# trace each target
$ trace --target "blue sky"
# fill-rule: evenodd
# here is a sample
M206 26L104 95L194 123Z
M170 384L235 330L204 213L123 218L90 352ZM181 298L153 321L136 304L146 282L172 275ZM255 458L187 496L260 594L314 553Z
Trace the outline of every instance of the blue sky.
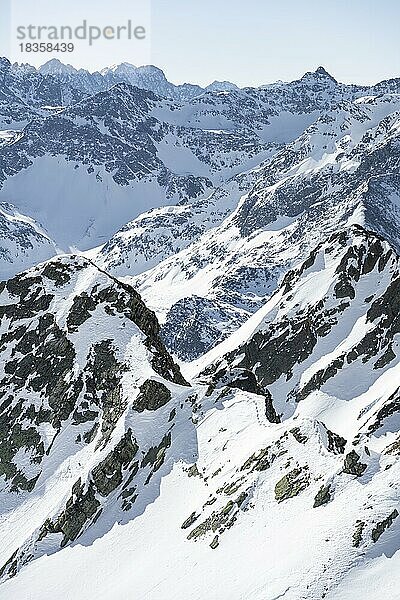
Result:
M400 2L393 0L331 0L327 2L312 0L115 0L87 0L80 2L69 0L13 0L14 27L22 18L43 24L58 23L77 23L84 18L103 24L124 23L129 17L135 22L146 22L149 32L148 42L101 42L95 47L81 46L67 58L69 63L94 70L106 65L127 61L136 64L151 62L164 69L169 79L177 83L188 81L205 84L215 79L228 79L242 85L258 85L280 79L291 80L322 65L338 79L345 82L370 83L386 78L400 75L400 38L398 30L400 19ZM43 55L16 56L15 42L12 58L38 64L51 57ZM1 34L2 53L8 53L4 30ZM3 29L7 0L1 0ZM146 11L151 3L151 21Z
M400 76L400 2L396 0L253 0L205 0L188 2L184 0L153 0L153 59L164 68L171 78L181 81L190 78L192 72L202 84L210 78L227 78L242 84L259 84L280 79L289 80L321 65L342 81L371 82L391 76ZM168 39L166 31L173 32L172 39Z

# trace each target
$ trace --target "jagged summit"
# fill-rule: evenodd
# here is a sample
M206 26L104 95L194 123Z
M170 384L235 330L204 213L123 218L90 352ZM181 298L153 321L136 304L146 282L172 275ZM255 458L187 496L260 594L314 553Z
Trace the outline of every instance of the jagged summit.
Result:
M0 57L0 66L7 67L5 68L9 68L11 67L11 63L9 59L5 57Z
M136 66L128 62L125 62L121 63L117 63L112 65L108 67L103 68L100 72L101 74L105 74L110 71L115 72L119 70L125 70L123 69L130 71L135 70L138 68Z
M314 71L308 72L304 74L301 80L307 80L314 79L322 81L326 80L332 82L336 84L338 83L336 79L322 66L320 66Z
M59 59L53 58L48 61L39 67L39 72L45 75L49 74L54 75L74 75L78 73L78 70L71 65L62 63Z
M329 77L332 79L334 79L327 71L323 66L319 66L316 70L315 73L321 75L328 77Z
M240 89L237 85L227 81L218 81L216 80L209 84L206 88L207 91L225 91L238 90Z

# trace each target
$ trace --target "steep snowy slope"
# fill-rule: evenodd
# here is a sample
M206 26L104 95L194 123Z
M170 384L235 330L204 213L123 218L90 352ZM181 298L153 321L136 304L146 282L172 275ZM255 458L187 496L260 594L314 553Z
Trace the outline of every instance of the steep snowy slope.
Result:
M223 314L231 313L234 325L251 315L273 291L284 273L328 235L350 223L359 223L382 234L398 249L400 245L398 234L399 226L399 95L385 95L378 98L359 99L354 103L343 104L322 116L296 140L275 154L247 178L250 190L245 190L237 208L218 226L204 233L189 246L134 279L146 301L157 313L163 322L164 338L169 348L185 361L201 354L232 330L228 320L226 332ZM201 343L192 343L193 295L198 299L194 328L208 331ZM187 322L187 338L175 326ZM103 263L113 270L113 264L104 257L107 246L102 251ZM173 232L165 230L165 239L173 239ZM119 263L117 273L126 274L122 269Z
M52 241L44 230L30 218L19 213L12 205L1 203L0 206L0 280L8 279L14 275L16 271L22 271L33 266L39 262L46 260L58 253L56 244Z
M368 411L363 413L363 406L354 402L356 423L352 423L349 414L344 426L352 432L359 418L368 432L377 430L381 425L373 419L376 406L381 410L384 403L378 401L375 407L368 397L376 392L376 382L397 365L399 357L397 336L400 332L398 318L399 303L398 289L400 278L398 257L387 242L359 226L355 225L335 235L314 250L303 264L286 275L280 287L265 306L232 336L198 361L201 366L211 360L211 367L205 369L202 376L212 380L213 389L230 384L233 379L242 382L242 388L251 387L265 394L271 421L276 422L292 416L300 402L304 405L308 403L322 415L326 409L329 414L329 397L351 400L362 395ZM339 413L340 402L335 401L334 410ZM397 386L396 378L392 378L393 387ZM196 372L196 361L190 368Z
M43 119L36 119L27 125L19 137L0 147L0 197L18 207L21 211L42 223L49 233L65 251L75 246L82 250L92 248L107 241L115 231L142 212L148 209L208 195L212 185L220 184L234 175L255 165L271 154L275 146L262 143L257 134L250 131L238 131L229 135L222 132L204 131L159 120L155 114L166 117L174 110L174 105L151 93L125 84L119 84L108 91L100 93L65 109L60 109Z
M106 270L118 276L130 276L142 273L158 264L164 259L177 253L199 239L204 232L217 226L234 211L241 197L250 190L257 180L261 166L255 168L235 176L225 184L212 190L207 196L188 202L181 202L176 206L161 207L142 214L134 220L128 223L111 238L95 255L96 263ZM278 150L273 146L268 154L274 155Z
M187 384L158 337L158 322L133 289L114 280L84 258L60 257L16 277L1 285L1 379L0 384L1 528L2 532L1 573L4 577L15 575L24 564L36 557L54 552L81 539L86 544L107 532L117 522L123 523L140 514L159 493L160 478L179 460L193 460L197 453Z
M0 598L48 600L58 597L68 600L124 600L132 595L141 600L203 599L208 597L231 600L286 600L347 599L346 586L358 591L357 574L385 573L382 589L388 599L398 586L399 521L399 350L398 340L400 312L399 296L400 260L385 240L355 225L331 238L312 251L305 263L290 271L274 296L246 325L202 359L186 368L186 377L194 377L190 395L199 448L174 438L178 448L190 448L193 466L176 461L170 471L164 470L159 494L146 509L117 524L113 506L101 499L103 514L111 514L105 531L101 519L67 547L54 554L52 527L63 524L64 513L54 522L54 517L22 547L5 569L4 575L19 574L0 585ZM0 528L7 536L12 522L15 544L25 538L23 505L7 515ZM49 488L43 497L33 496L41 516L52 514ZM192 433L188 425L178 429L184 439ZM94 485L98 483L96 467L88 478ZM71 514L76 508L75 494L68 504ZM73 477L64 484L69 493ZM69 461L70 469L78 469L75 462ZM188 461L188 451L179 457Z

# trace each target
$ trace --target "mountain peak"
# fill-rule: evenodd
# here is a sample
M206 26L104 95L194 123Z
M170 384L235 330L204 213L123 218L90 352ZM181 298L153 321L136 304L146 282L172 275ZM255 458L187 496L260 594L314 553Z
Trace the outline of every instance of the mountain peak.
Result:
M208 91L228 91L239 90L239 87L235 84L228 81L220 81L216 80L214 81L206 87L207 92Z
M125 72L131 73L136 71L137 67L127 62L122 62L124 63L115 64L105 68L101 70L101 74L106 74L110 72L116 73Z
M334 83L338 83L336 79L322 66L320 66L313 72L307 72L302 78L302 80L316 79L321 80L329 80Z
M59 75L64 74L76 74L77 70L71 65L62 63L59 59L53 58L48 61L39 68L39 72L43 75L49 74L53 75L55 74Z
M319 66L314 73L326 76L331 77L331 76L323 66Z
M11 62L5 57L0 57L0 67L6 67L7 69L11 67Z

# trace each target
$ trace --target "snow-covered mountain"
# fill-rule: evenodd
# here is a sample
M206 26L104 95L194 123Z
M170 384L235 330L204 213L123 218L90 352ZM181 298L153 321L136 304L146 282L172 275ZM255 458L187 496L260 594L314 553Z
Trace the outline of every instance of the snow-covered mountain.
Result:
M126 600L220 599L233 600L395 600L400 562L400 419L400 78L368 86L342 84L321 67L295 81L242 89L226 82L215 82L206 89L190 84L174 87L157 67L135 67L126 63L93 74L52 60L38 70L2 59L0 69L0 600Z
M52 257L59 252L56 244L52 241L44 230L32 219L18 212L11 204L0 203L0 265L1 279L7 279L12 277L17 269L21 271L32 266L37 263L43 261Z
M193 385L189 389L155 336L157 328L132 289L110 278L83 259L60 258L6 283L3 293L3 314L14 323L4 334L8 340L18 330L18 342L5 350L3 418L8 425L2 446L6 476L3 505L13 514L1 522L4 566L0 598L42 598L124 598L134 588L139 597L171 599L178 597L205 598L211 586L218 597L235 598L345 598L346 589L360 594L357 575L379 568L386 572L380 590L396 582L396 552L399 548L398 374L399 258L387 242L357 225L335 235L313 251L303 264L289 272L271 300L224 343L184 370ZM26 355L28 338L41 352ZM59 385L64 401L56 406L54 391ZM42 365L52 356L49 381ZM373 600L376 587L364 593L366 599Z
M85 251L107 241L115 231L146 209L207 196L212 188L244 169L252 167L269 155L279 145L261 141L257 131L257 122L245 128L237 124L229 131L200 128L186 124L185 107L128 84L118 84L109 90L84 99L69 107L53 110L51 114L33 119L18 135L9 133L0 149L0 200L13 204L22 212L39 222L60 247L67 251L73 246ZM29 200L26 192L29 188Z
M146 86L144 77L163 78L162 72L152 67L138 69L126 64L94 75L53 60L38 71L26 65L12 65L4 58L2 62L4 105L10 111L10 97L18 100L18 115L7 124L0 137L0 201L15 205L19 211L38 223L62 250L87 250L106 243L117 230L145 211L183 202L188 208L194 199L194 212L201 201L203 217L188 218L197 224L190 228L195 235L218 223L237 202L237 195L229 190L238 185L242 191L250 191L253 178L246 173L251 169L258 169L279 150L284 161L292 150L289 145L325 118L340 119L345 110L362 111L361 103L373 102L372 93L379 91L379 99L387 97L383 93L387 88L394 99L399 81L393 80L368 88L340 84L322 68L293 82L240 90L230 85L223 92L218 84L189 99L174 100L163 97L168 92L154 85L159 95L130 85ZM378 100L382 114L394 109L393 103ZM174 242L166 244L160 259L176 248ZM377 119L368 105L362 119ZM113 262L132 264L136 259L114 258ZM221 208L212 198L227 197ZM14 273L25 267L16 261ZM174 219L174 209L168 208L166 212ZM191 233L185 233L184 240L194 239ZM328 135L329 122L320 135ZM203 207L210 197L210 210ZM113 73L116 79L103 81ZM240 183L230 181L238 176ZM363 101L362 94L369 94Z
M134 279L145 299L161 318L166 344L184 360L195 358L232 331L231 326L244 321L260 306L276 287L285 272L303 258L328 235L352 223L358 223L383 235L399 250L399 121L400 96L390 94L375 98L362 98L350 103L343 103L323 115L298 138L273 154L265 163L238 179L231 181L208 199L211 205L214 197L230 198L236 202L241 197L236 208L216 226L209 226L208 211L186 210L185 223L196 223L197 227L189 244L177 254L175 249L182 237L174 222L179 215L176 209L164 210L162 218L151 213L139 221L142 225L138 236L133 225L112 239L100 253L100 264L122 275L134 274L143 264L134 264L138 255L145 256L147 231L146 224L158 235L157 224L162 223L162 251L166 259ZM192 326L203 333L203 339L193 344ZM187 338L176 326L186 321ZM193 311L193 295L197 300Z
M40 225L61 249L87 250L107 242L115 231L147 209L183 202L202 201L214 196L228 195L229 211L237 201L236 195L219 189L222 183L232 187L231 178L247 179L246 171L258 167L285 144L292 141L341 96L354 94L354 90L335 83L330 76L319 71L291 84L269 88L219 91L218 87L183 103L168 99L126 83L120 83L92 95L90 86L79 82L81 73L53 62L39 73L32 68L11 65L4 59L4 80L10 90L16 88L30 107L29 122L19 131L9 127L2 133L0 151L0 200L12 204ZM207 222L215 225L220 217L210 219L203 210ZM227 216L227 209L217 206L216 213ZM69 96L66 108L59 104ZM332 85L339 88L331 98ZM21 265L16 261L15 273Z
M157 495L162 473L171 469L174 462L185 458L192 459L195 445L188 385L158 337L159 328L155 315L148 310L133 289L111 278L84 258L64 257L43 264L4 283L1 288L1 316L3 325L1 340L1 436L2 512L25 510L25 501L36 503L35 518L26 523L27 528L10 537L9 543L21 542L20 555L1 571L3 575L15 573L31 557L32 545L36 547L35 556L53 552L73 542L83 533L95 538L112 527L110 511L114 514L114 522L126 519L134 504L138 515ZM39 489L52 487L52 499L44 503ZM185 445L174 440L184 437ZM68 490L73 479L73 491Z

